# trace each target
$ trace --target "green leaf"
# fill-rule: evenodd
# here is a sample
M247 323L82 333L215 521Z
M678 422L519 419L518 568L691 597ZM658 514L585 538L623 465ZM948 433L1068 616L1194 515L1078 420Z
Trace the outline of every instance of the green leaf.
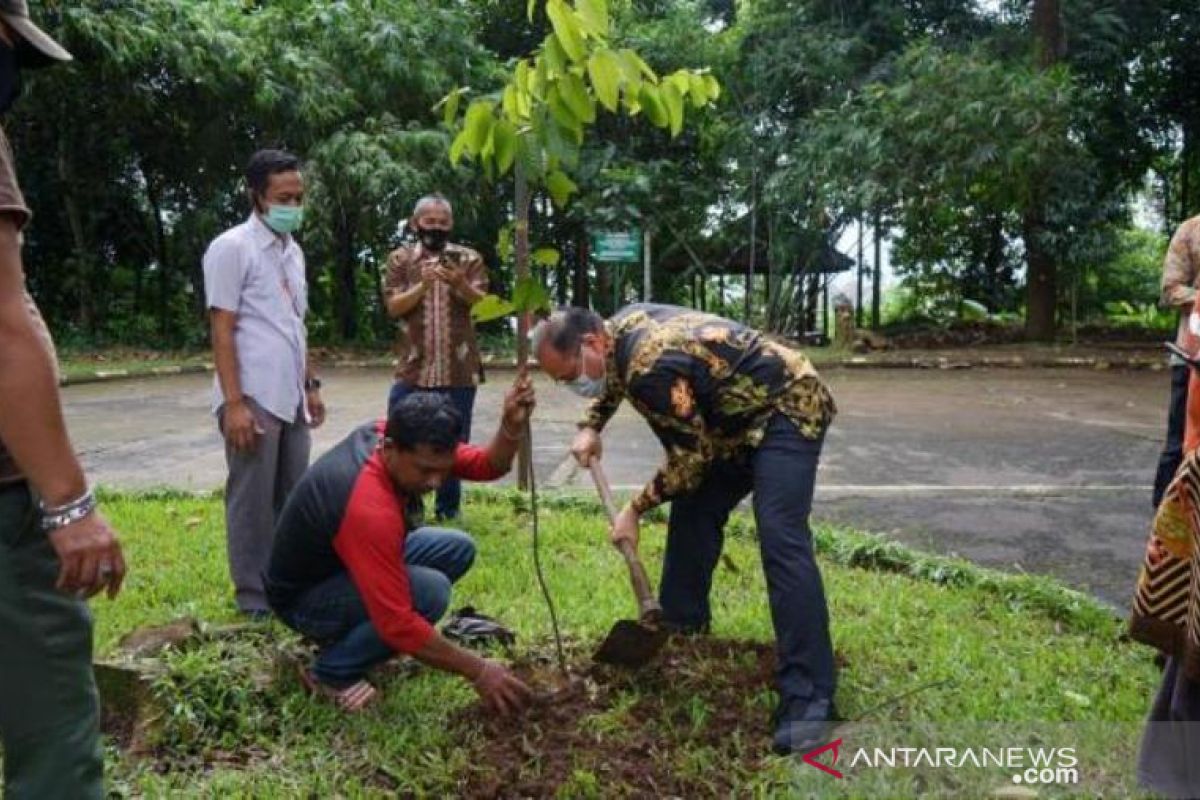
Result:
M452 126L456 118L462 96L469 90L468 87L460 87L455 89L443 97L434 107L434 111L441 107L443 114L443 122L448 126Z
M645 111L647 118L654 125L658 127L666 127L669 123L669 117L658 89L647 82L642 86L639 98L642 107Z
M609 32L609 18L606 0L577 0L576 7L579 16L589 33L598 37L606 37Z
M686 70L679 70L666 78L665 82L673 85L679 90L681 95L686 95L690 89L690 73Z
M495 140L494 136L495 132L495 124L489 126L489 129L484 145L479 152L480 160L487 166L491 161L494 154ZM490 172L487 177L491 178Z
M666 109L672 137L677 136L682 129L684 112L684 99L675 83L667 82L660 86L660 94Z
M698 109L703 107L708 104L709 99L703 76L695 73L691 73L689 82L690 96L693 107Z
M516 128L507 120L499 120L493 128L493 133L496 169L499 175L503 175L507 173L514 163L518 144Z
M586 86L581 77L573 73L566 73L558 82L559 95L577 119L586 124L594 122L596 117L595 103L588 93Z
M561 256L558 250L552 247L540 247L534 251L531 257L533 262L539 266L550 267L556 267L560 262Z
M526 92L531 91L529 85L530 72L531 72L528 60L522 58L517 65L514 74L514 82L518 90Z
M543 54L548 72L551 77L556 77L568 72L568 57L556 34L552 33L546 37L543 48Z
M467 137L466 131L464 130L457 135L452 143L449 153L450 161L452 165L456 166L461 159L466 149Z
M623 49L619 53L632 71L639 73L652 81L658 81L657 75L641 57L638 53L630 49Z
M508 262L512 257L514 248L513 235L513 229L511 223L501 228L497 236L496 249L497 254L502 262Z
M547 102L551 116L563 127L572 131L582 131L582 124L562 98L557 88L553 87L548 91Z
M516 312L525 313L550 309L550 297L543 283L533 276L527 276L518 280L514 288L512 304Z
M520 120L519 105L517 98L517 88L515 84L508 84L503 91L501 106L506 117L510 120Z
M611 112L617 111L619 100L619 88L621 76L621 62L617 55L610 50L605 48L596 50L588 62L587 70L593 88L599 101Z
M512 303L494 294L488 294L481 298L471 307L470 312L472 319L478 323L487 322L510 315L516 310Z
M561 207L566 205L571 195L577 191L578 187L567 175L560 171L556 170L547 175L546 186L555 205Z
M547 7L547 13L559 43L572 61L579 62L584 60L586 51L577 16L563 0L548 0Z
M480 152L486 144L494 121L492 113L492 102L477 100L470 104L466 113L463 131L466 135L466 146L473 155Z
M527 17L529 22L533 22L535 8L536 6L536 0L528 0L527 5Z
M708 97L714 101L720 97L721 91L721 87L717 79L712 74L706 74L702 76Z

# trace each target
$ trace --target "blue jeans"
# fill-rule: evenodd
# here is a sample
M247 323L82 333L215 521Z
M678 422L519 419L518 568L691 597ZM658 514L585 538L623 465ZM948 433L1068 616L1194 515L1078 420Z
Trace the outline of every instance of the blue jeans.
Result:
M471 422L477 389L473 386L436 388L416 387L401 381L396 381L389 392L388 407L389 416L396 403L413 392L426 391L440 394L449 398L462 415L463 425L460 441L466 442L470 441ZM449 477L436 492L435 512L438 518L449 520L459 516L461 503L461 483L458 478Z
M776 641L778 689L784 700L808 701L833 698L835 690L835 672L826 600L821 575L815 560L809 519L822 440L805 440L786 416L777 413L770 421L763 441L744 465L717 461L697 490L672 502L660 595L665 621L684 630L707 631L711 617L709 598L713 574L723 546L724 528L730 513L747 494L753 491L753 506Z
M1182 454L1188 390L1191 368L1187 366L1171 366L1171 389L1168 413L1166 438L1157 469L1152 498L1153 507L1157 508L1167 487L1173 478L1182 460Z
M317 642L321 647L313 666L313 675L323 683L338 688L351 685L362 679L368 670L392 657L395 653L382 639L371 622L361 597L348 572L341 572L310 589L290 608L278 615L288 626ZM470 537L462 532L443 528L425 527L410 533L405 540L404 554L413 606L421 616L432 624L444 615L449 606L452 585L470 569L475 556L475 546Z

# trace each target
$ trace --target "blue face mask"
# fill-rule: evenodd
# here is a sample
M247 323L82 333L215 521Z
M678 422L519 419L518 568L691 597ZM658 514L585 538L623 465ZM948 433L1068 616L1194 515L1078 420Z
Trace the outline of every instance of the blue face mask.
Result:
M268 227L280 234L290 234L297 230L303 222L303 206L271 204L263 218Z

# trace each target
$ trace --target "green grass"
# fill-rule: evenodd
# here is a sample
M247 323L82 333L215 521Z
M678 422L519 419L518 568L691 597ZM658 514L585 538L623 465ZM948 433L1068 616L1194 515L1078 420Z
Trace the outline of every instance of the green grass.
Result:
M818 527L818 543L838 653L843 659L837 703L845 718L901 724L906 732L935 730L959 739L943 746L964 746L987 733L984 724L1017 723L1026 732L1051 724L1059 736L1074 736L1080 749L1105 755L1105 765L1081 770L1097 792L1128 792L1137 731L1157 681L1149 650L1123 641L1121 623L1094 602L1047 580L988 572L960 562L928 557L858 532ZM213 796L453 795L472 749L450 735L447 722L474 697L465 682L428 670L385 680L383 705L362 717L346 718L302 695L291 680L262 681L272 668L269 653L296 648L295 638L277 626L237 640L211 642L168 658L169 675L158 685L172 710L159 735L163 748L158 757L134 759L109 749L113 788L124 794ZM188 616L215 623L235 619L227 576L221 500L163 495L108 497L107 512L121 532L132 570L119 600L95 602L97 652L111 655L120 636L138 627ZM542 509L542 559L572 652L585 653L616 620L634 613L621 560L608 546L595 504L569 497L547 500ZM480 546L475 568L456 588L453 607L469 604L501 618L518 632L520 648L546 649L550 625L533 573L525 498L510 493L471 490L465 524ZM769 642L771 629L752 521L735 516L713 592L714 635ZM914 774L879 771L841 782L786 760L769 759L741 776L747 795L908 797L929 791ZM687 725L703 725L712 710L694 698L680 708L672 768L704 777L707 770L746 769L715 762L710 753L687 747ZM619 737L638 690L635 682L610 710L585 721L598 737ZM763 741L773 697L766 692L748 700L741 736L750 742ZM643 553L656 579L665 536L661 522L643 529ZM595 774L582 770L563 796L591 794ZM965 794L987 794L998 782L990 776ZM601 794L620 789L601 783Z

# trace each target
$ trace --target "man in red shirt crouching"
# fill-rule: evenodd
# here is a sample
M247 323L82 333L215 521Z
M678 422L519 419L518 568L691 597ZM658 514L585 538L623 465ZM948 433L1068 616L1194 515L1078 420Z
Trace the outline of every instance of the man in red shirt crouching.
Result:
M480 657L449 642L432 627L448 608L452 584L467 572L475 558L474 542L462 531L432 527L408 528L404 513L407 498L435 490L450 477L487 482L508 473L518 448L520 435L535 403L531 381L522 373L506 394L499 429L486 449L459 442L462 416L448 399L433 393L413 393L395 406L386 421L361 426L312 465L289 496L277 525L266 582L269 605L285 624L321 645L314 664L301 675L310 690L331 698L345 711L358 711L376 697L376 691L364 678L367 671L398 653L409 654L421 662L466 677L489 706L502 714L521 710L532 696L529 688L501 664Z

